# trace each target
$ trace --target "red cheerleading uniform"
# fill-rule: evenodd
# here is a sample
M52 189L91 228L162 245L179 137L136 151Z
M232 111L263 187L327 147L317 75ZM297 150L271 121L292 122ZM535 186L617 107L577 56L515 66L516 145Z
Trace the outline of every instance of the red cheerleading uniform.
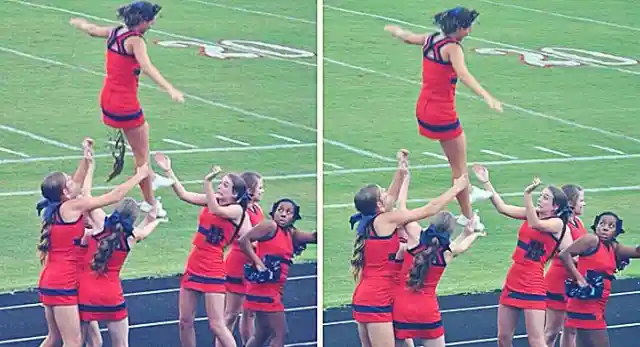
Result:
M84 270L80 276L79 287L79 298L78 296L80 319L85 322L94 321L119 321L128 317L128 313L127 309L120 277L120 273L123 266L130 251L129 245L127 239L127 235L121 233L120 239L106 265L105 273L97 273L90 268L95 253L98 248L99 243L98 239L108 235L99 234L93 237L89 241L84 264Z
M271 238L264 240L259 240L256 255L263 260L267 256L278 258L280 259L280 276L272 282L261 283L251 282L247 281L246 299L243 305L245 309L255 312L284 312L284 305L282 299L283 292L289 269L292 264L293 254L293 241L291 232L286 231L278 226L274 234Z
M193 247L187 261L181 283L181 287L203 293L226 293L225 283L226 275L224 263L224 249L236 240L241 223L237 225L231 220L223 218L211 213L207 207L204 207L200 213L198 230L192 241Z
M575 298L569 298L567 305L567 317L565 321L565 327L580 329L595 330L607 329L607 325L605 319L605 310L608 299L611 293L611 283L615 278L614 273L616 272L617 264L614 246L605 244L601 240L594 250L579 255L577 267L578 270L585 278L591 274L604 276L604 286L602 296L598 298L585 299Z
M395 260L400 243L397 232L385 237L378 236L373 226L374 218L366 232L363 253L364 263L359 282L356 287L352 299L352 313L355 320L360 323L377 323L392 322L392 304L398 281L398 272L403 264Z
M54 213L54 219L52 224L49 228L49 239L50 243L43 270L41 272L38 285L38 291L40 300L43 305L51 306L74 305L78 304L78 255L77 248L73 241L80 238L84 235L84 216L80 216L75 222L64 222L59 212L60 206Z
M138 87L141 70L140 65L133 54L126 52L124 43L129 38L135 36L142 37L141 32L122 30L124 26L119 26L113 30L106 42L107 46L106 55L106 75L100 97L100 101L104 124L113 128L122 129L137 128L145 123L144 115L138 99Z
M415 255L424 250L424 246L419 245L405 252L400 277L401 281L393 303L393 320L395 339L407 339L412 338L432 340L444 336L444 329L436 293L436 288L446 268L445 249L440 248L437 253L425 276L423 288L415 290L407 286L406 282L409 277L409 273L412 268Z
M225 259L226 281L225 286L227 292L244 295L247 289L247 285L244 279L244 264L251 263L251 261L244 253L236 239L231 246L230 250ZM250 219L251 225L254 226L262 222L265 218L263 211L257 203L247 209L247 213Z
M499 302L502 305L523 309L540 310L546 310L546 288L544 276L544 270L546 262L553 256L551 253L556 247L559 241L553 234L549 233L541 232L529 226L528 222L524 221L518 233L518 239L517 246L512 256L513 262L507 274L505 282Z
M562 261L558 257L554 257L548 270L545 276L545 280L547 289L547 297L546 302L547 308L562 311L566 311L567 299L565 288L565 282L570 276L564 266ZM579 218L575 217L573 222L569 222L568 227L571 233L574 242L578 239L587 234L587 231Z
M447 37L435 40L439 33L435 33L427 37L423 49L422 76L422 87L416 107L416 115L420 135L436 140L451 140L461 135L463 131L458 118L455 106L455 92L458 79L451 63L442 59L441 49L448 44L460 44L458 41Z

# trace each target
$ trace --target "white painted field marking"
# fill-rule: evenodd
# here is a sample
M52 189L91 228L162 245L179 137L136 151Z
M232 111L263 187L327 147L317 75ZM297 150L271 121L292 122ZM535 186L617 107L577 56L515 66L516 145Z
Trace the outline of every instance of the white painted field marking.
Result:
M0 124L0 129L17 134L22 135L41 142L53 145L59 147L71 150L81 150L81 147L76 147L51 139L23 130L19 129L9 126Z
M228 9L241 12L260 15L265 16L283 19L295 22L298 22L315 25L317 23L314 21L308 20L289 16L266 12L248 9L239 7L231 6L219 3L199 0L185 0L187 1L201 4L211 6Z
M640 184L635 186L606 187L598 188L590 188L584 189L585 192L590 193L601 193L623 191L635 191L640 190ZM339 204L325 204L324 207L326 209L340 209L349 207L353 207L353 203L343 203ZM503 197L513 197L522 196L523 192L512 192L508 193L498 193ZM427 199L410 199L406 202L413 203L424 203L432 200L435 198L429 198Z
M532 110L526 109L516 105L504 104L505 106L530 115L552 120L557 122L607 135L626 139L640 144L640 139L591 126L584 125L557 117L549 115ZM327 5L324 5L324 7L348 13L380 19L425 29L433 29L429 27L392 18L363 12L348 10ZM51 6L46 6L32 3L20 0L4 0L16 3L50 10L84 16L88 18L92 18L97 20L115 23L113 20ZM408 80L401 77L391 75L345 63L325 58L325 61L363 71L385 76L390 78L407 81L414 84L419 84L419 82ZM308 130L315 131L315 129L278 119L261 115L251 112L251 115L260 118L270 118L275 121L293 126L302 127ZM523 47L506 44L474 37L469 37L472 39L512 48L527 50ZM192 40L209 44L216 44L211 42L155 30L157 32L169 36ZM384 160L382 156L365 150L358 150L357 154L374 158ZM215 103L215 106L234 110L248 115L249 111L242 110L231 106ZM350 150L354 147L335 141L331 141L325 138L324 142L335 145L341 144L344 149ZM460 96L481 100L471 94L459 93ZM200 98L192 97L197 100L207 103L212 103L211 101ZM640 74L640 72L624 70L629 73ZM535 52L532 49L527 51Z
M589 146L596 148L609 152L617 154L621 154L621 155L625 154L625 153L619 150L604 146L596 145L597 144L592 144Z
M422 152L424 155L433 157L441 160L448 161L447 157L443 155L431 152L423 151L425 152Z
M262 120L266 120L293 127L317 133L317 129L304 125L280 119L280 118L264 115L237 107L213 101L197 96L190 94L183 94L187 98L192 99L211 106L217 107ZM34 55L9 48L0 46L0 51L3 51L27 58L48 63L55 65L67 67L71 69L81 71L99 76L104 76L104 74L96 71L50 59ZM348 145L344 143L324 138L324 142L344 149L355 153L359 155L386 161L395 161L395 159L385 157L375 153ZM164 92L163 90L158 87L140 82L140 86ZM14 2L16 0L4 0Z
M196 149L180 149L158 150L151 151L151 155L157 152L161 152L167 154L191 154L198 153L221 152L238 152L251 151L274 150L299 148L316 147L316 143L304 143L300 144L285 144L260 146L230 147L194 148ZM0 165L7 164L15 164L39 162L70 160L80 159L83 157L79 155L71 155L69 156L39 157L20 159L8 159L0 160ZM113 156L109 153L103 153L99 154L95 154L93 158L105 158ZM129 156L133 156L130 152L125 154Z
M592 131L609 136L620 138L638 143L640 144L640 139L626 135L609 131L604 129L585 125L558 117L550 115L511 104L506 103L502 105L507 108L511 108L522 113L541 118L547 119L573 127ZM420 86L421 82L416 80L412 80L402 77L389 74L343 62L327 58L325 58L325 61L348 68L381 76L390 79L401 81L415 85ZM474 95L462 92L455 92L460 96L479 101L482 99Z
M11 154L19 156L25 158L29 158L30 156L24 153L12 150L4 147L0 147L0 151Z
M82 17L99 21L117 24L121 23L115 20L97 16L94 16L86 13L75 11L53 6L38 4L26 1L18 0L3 0L6 2L10 2L27 6L59 12ZM217 43L215 42L204 40L198 38L182 35L172 33L156 29L150 29L149 32L153 32L170 37L199 42L211 45L217 45ZM317 64L299 60L282 58L271 56L266 56L267 59L290 62L295 64L316 67Z
M617 28L631 30L636 31L640 31L640 28L625 25L617 24L612 22L597 20L585 17L571 16L556 12L546 11L517 5L498 2L487 0L478 0L480 1L498 6L518 9L526 11L544 14L562 18L580 21L603 25Z
M335 169L343 169L343 167L333 163L327 162L323 162L324 165L330 167L334 168Z
M219 135L216 135L216 138L220 139L220 140L229 142L244 146L250 146L250 144L242 141L237 140L227 137Z
M163 138L162 141L164 142L173 144L188 148L199 148L196 146L191 144L176 140L165 138Z
M324 7L341 12L378 19L399 24L430 30L439 30L434 27L430 27L401 20L385 16L364 12L336 7L328 5L324 5ZM468 39L514 49L523 50L535 53L540 53L537 51L519 46L481 38L473 36L467 36ZM640 71L629 70L621 68L607 66L584 62L585 65L606 69L610 69L629 74L640 75ZM566 57L551 53L544 53L548 56L563 59Z
M280 139L282 139L282 140L294 143L301 143L301 141L293 138L276 134L270 133L269 136Z
M514 156L508 155L490 150L483 149L479 151L487 154L496 156L504 158L513 160L517 160L518 158Z
M553 154L565 157L571 157L571 155L558 151L544 147L540 146L534 146L534 148L538 149L538 150Z

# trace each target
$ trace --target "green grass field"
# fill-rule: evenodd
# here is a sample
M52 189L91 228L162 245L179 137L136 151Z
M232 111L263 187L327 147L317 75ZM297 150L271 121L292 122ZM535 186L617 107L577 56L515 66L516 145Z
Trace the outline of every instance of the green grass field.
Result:
M264 2L258 9L251 0L228 0L216 2L166 0L154 30L147 34L148 49L153 62L176 87L187 94L185 104L174 104L167 94L156 89L141 87L140 98L151 127L151 148L169 153L178 174L192 190L202 191L200 181L213 164L221 165L225 171L257 170L264 175L266 191L262 206L268 210L276 199L286 196L296 199L302 206L303 219L298 226L314 231L316 223L316 57L316 5L314 1L297 1L295 7L285 0ZM96 139L98 153L107 153L107 132L101 121L98 102L104 68L104 42L75 31L67 22L76 15L104 24L116 19L115 12L123 1L41 0L26 1L4 0L0 2L0 26L3 38L0 43L0 86L3 91L0 106L0 229L3 239L0 248L0 291L36 286L40 267L36 253L40 224L34 210L42 177L53 170L74 171L82 151L76 150L85 135ZM158 190L171 221L163 226L134 252L125 268L124 277L177 273L182 271L196 225L199 209L178 201L171 190ZM200 55L200 45L207 45L206 51L212 52L220 40L242 40L255 42L228 42L217 45L236 48L223 51L227 60ZM97 158L96 186L103 185L112 163L110 156ZM185 48L166 47L166 41L196 42ZM305 260L316 260L316 248L312 246L302 255ZM125 169L126 175L133 171L133 161L129 157ZM154 83L144 76L140 81L148 86ZM125 173L113 183L123 182ZM95 194L107 189L97 186ZM267 16L266 11L280 16ZM241 52L246 58L236 58ZM132 194L139 197L138 188Z
M611 208L623 217L629 231L620 240L630 243L640 242L635 226L640 222L636 207L640 202L637 172L640 168L640 124L637 120L640 66L632 59L640 59L640 52L624 37L640 30L635 23L640 9L630 8L628 1L607 1L605 9L601 1L585 0L578 4L549 0L482 1L471 0L461 3L482 13L472 35L464 41L467 62L472 72L493 94L508 104L503 114L492 113L482 101L470 97L471 91L459 85L457 108L467 135L470 161L488 163L495 187L509 196L508 202L521 205L523 189L536 174L545 182L556 184L577 183L588 189L585 222L590 224L594 215ZM384 1L326 0L324 4L325 104L324 113L325 135L335 140L349 142L368 152L354 159L332 147L325 147L325 161L343 166L345 170L325 176L324 237L324 306L329 307L350 303L354 284L348 269L354 233L349 231L348 218L354 211L352 204L353 194L366 183L388 185L394 170L394 155L399 148L409 148L412 173L411 199L429 199L449 188L451 176L445 160L422 153L441 154L439 144L419 137L413 111L420 84L421 49L393 39L383 31L384 25L394 23L418 32L432 32L432 14L456 5L448 1L397 1L390 5ZM439 287L439 294L481 291L501 288L515 243L518 222L499 216L488 202L477 205L489 234L450 266ZM557 64L576 65L575 60L557 56L570 51L558 49L553 56L534 55L545 47L566 48L594 51L631 59L624 60L591 56L591 66L562 67ZM636 263L625 271L625 275L640 275L640 266ZM489 49L511 49L508 55L488 55ZM548 69L532 66L541 62L557 65ZM607 66L615 61L630 65ZM535 146L552 150L558 153L545 152ZM526 53L524 65L519 51ZM450 208L457 211L457 204L451 204ZM512 7L527 6L534 10Z

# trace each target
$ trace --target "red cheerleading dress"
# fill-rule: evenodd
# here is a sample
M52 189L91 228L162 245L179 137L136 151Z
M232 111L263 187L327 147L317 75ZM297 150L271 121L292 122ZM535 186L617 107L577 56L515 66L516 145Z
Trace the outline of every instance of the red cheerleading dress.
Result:
M120 233L120 237L111 256L107 261L106 268L104 273L97 273L91 269L91 265L94 255L98 248L99 239L109 236L104 232L93 237L89 240L88 247L84 264L84 270L80 276L79 287L79 305L80 319L85 322L96 321L119 321L128 317L128 313L127 309L120 277L120 273L123 266L130 251L127 237L124 233Z
M607 329L607 324L605 320L605 310L608 299L611 293L611 282L615 279L616 265L617 264L615 250L613 245L607 245L600 241L595 249L579 255L577 267L578 271L586 278L591 275L601 275L604 279L604 286L602 296L598 298L583 299L577 298L569 298L567 305L567 317L565 321L565 327L589 330L598 330Z
M406 283L413 265L415 255L424 250L424 246L419 245L406 252L400 273L400 283L393 304L393 321L395 338L401 340L412 338L429 340L438 338L444 335L444 329L436 293L437 286L446 268L445 249L441 248L437 251L436 255L425 276L423 288L416 290L408 287Z
M554 257L548 270L545 276L545 281L547 289L547 297L546 302L547 308L559 311L566 311L567 299L565 288L565 281L570 277L562 262L558 257ZM571 233L574 242L578 239L587 234L587 232L581 220L576 217L573 222L568 222L568 227Z
M247 285L244 279L244 265L252 262L244 253L237 241L232 243L230 250L225 259L226 281L225 286L227 292L243 295L246 294ZM246 211L250 219L251 225L254 226L260 223L265 219L263 211L258 204L254 204L253 206L248 208Z
M243 306L246 309L255 312L284 312L284 306L282 297L289 270L292 264L293 254L293 241L291 232L286 231L278 226L274 234L271 238L258 241L256 255L263 260L267 257L271 257L280 260L280 276L271 282L261 283L251 282L247 281L246 299Z
M385 237L378 236L373 226L375 218L371 223L366 232L363 251L364 263L359 282L356 287L352 299L352 313L355 320L360 323L378 323L393 322L392 311L393 300L398 281L398 273L401 267L401 262L395 261L400 242L397 232Z
M512 264L507 274L504 286L499 301L501 305L509 306L521 309L540 310L546 310L546 286L544 276L544 270L546 262L553 256L551 253L559 242L553 234L549 233L541 232L529 226L528 222L524 221L518 233L518 239L517 246L512 256Z
M434 33L427 38L423 47L422 76L422 86L419 98L416 105L416 114L420 136L421 135L434 140L451 140L461 135L463 131L455 107L455 98L456 86L458 79L451 62L443 60L441 51L443 47L449 44L461 44L457 41L448 37L435 39L440 33Z
M225 293L226 275L224 261L224 249L236 240L239 231L240 225L236 225L233 221L223 218L211 213L207 207L204 207L200 213L198 230L192 241L193 247L186 263L184 274L181 281L181 288L189 289L195 291L203 293Z
M139 127L145 123L144 115L138 99L138 87L141 70L140 65L132 53L127 53L125 49L125 41L129 38L134 36L143 37L140 32L123 30L124 26L119 26L113 30L106 42L107 47L105 60L106 64L106 75L100 97L103 120L104 124L110 127L118 129L126 129Z
M75 222L64 222L59 212L60 206L54 213L54 219L49 231L49 239L50 243L48 252L45 260L44 267L41 272L38 285L38 291L40 300L43 305L50 306L78 305L78 285L79 257L78 248L75 244L75 240L83 237L85 224L84 216L79 217Z

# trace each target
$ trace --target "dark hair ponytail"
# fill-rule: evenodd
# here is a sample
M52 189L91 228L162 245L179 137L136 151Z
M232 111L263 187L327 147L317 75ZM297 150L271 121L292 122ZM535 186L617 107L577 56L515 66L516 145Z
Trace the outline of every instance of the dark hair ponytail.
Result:
M357 233L354 243L352 257L350 262L351 264L351 271L355 281L358 279L364 266L364 252L365 238L365 234Z
M162 8L160 5L151 3L146 1L138 1L131 4L120 7L117 11L117 17L122 20L123 20L128 29L134 28L144 22L153 21Z
M437 254L440 243L436 237L431 237L428 241L418 253L414 255L413 265L409 273L409 277L406 282L407 286L415 290L423 288L425 277Z
M564 191L554 186L548 186L548 188L551 192L553 196L553 204L557 206L556 212L556 216L562 220L563 225L562 230L559 237L553 250L550 254L548 259L552 259L557 253L568 228L569 219L570 219L573 213L573 210L569 203L569 200L567 196Z
M62 203L62 198L66 184L66 175L61 172L53 172L45 177L41 185L41 192L43 199L36 206L36 210L41 219L41 228L39 242L37 247L41 264L44 264L50 247L50 230L55 221L56 216Z
M98 246L90 265L91 269L100 274L106 273L107 268L107 264L113 253L118 246L126 248L127 238L133 234L133 224L137 218L139 212L139 208L134 198L125 198L116 208L112 214L105 218L104 229L97 237L98 242Z
M471 27L471 26L480 13L475 10L469 9L462 7L458 7L438 13L434 17L434 22L441 30L443 34L448 35L455 33L459 29L465 29Z

